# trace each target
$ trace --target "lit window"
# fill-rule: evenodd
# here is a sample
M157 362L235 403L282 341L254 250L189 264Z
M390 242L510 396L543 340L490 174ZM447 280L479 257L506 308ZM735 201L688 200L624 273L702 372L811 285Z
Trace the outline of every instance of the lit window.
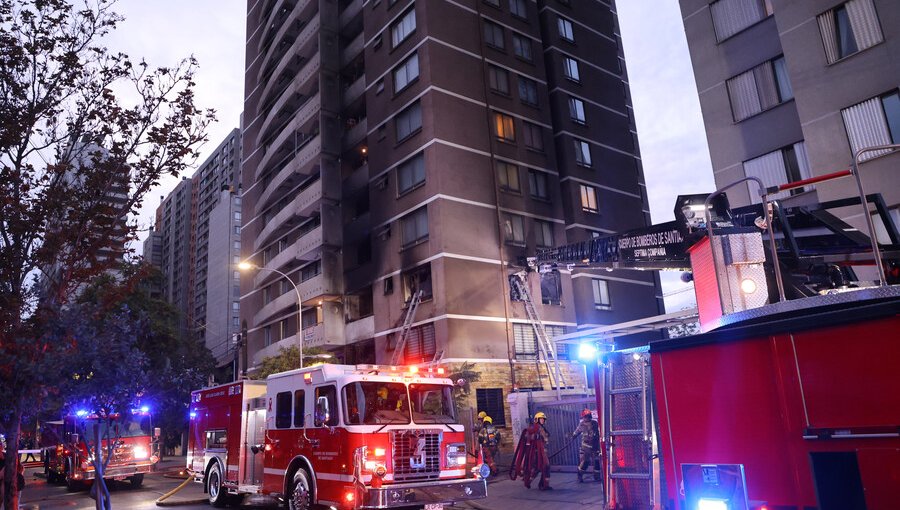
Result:
M429 234L428 226L427 207L423 207L409 214L401 219L401 240L404 247L412 245L427 239Z
M569 79L576 82L580 81L580 76L579 69L577 61L569 57L564 57L563 64L563 68L564 76Z
M417 54L414 54L402 63L395 69L393 74L394 80L394 93L396 94L405 88L419 76L419 63Z
M597 193L595 188L587 185L580 185L581 204L584 211L594 213L598 212L598 208Z
M405 14L391 27L392 43L392 47L396 47L413 33L416 27L415 9L411 9Z
M515 142L515 134L514 119L510 116L496 112L493 114L494 120L494 127L495 135L498 139L509 142Z

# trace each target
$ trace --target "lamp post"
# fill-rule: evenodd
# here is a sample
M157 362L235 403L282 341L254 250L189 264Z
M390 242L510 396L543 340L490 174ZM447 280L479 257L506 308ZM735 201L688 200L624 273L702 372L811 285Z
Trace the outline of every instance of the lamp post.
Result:
M292 286L296 294L297 300L297 323L296 334L298 338L298 343L300 362L300 368L304 367L303 345L303 341L301 325L301 320L302 300L301 295L297 286L288 275L278 270L269 268L261 267L246 261L238 263L237 268L242 271L253 269L273 272L285 278Z

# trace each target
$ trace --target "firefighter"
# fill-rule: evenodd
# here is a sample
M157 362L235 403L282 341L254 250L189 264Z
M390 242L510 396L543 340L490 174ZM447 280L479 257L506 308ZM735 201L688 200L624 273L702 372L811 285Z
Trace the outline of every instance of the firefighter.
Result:
M477 435L480 431L483 426L483 422L484 418L488 416L486 412L484 411L480 411L477 415L476 422L474 426L474 431Z
M579 483L583 482L583 476L590 465L593 470L593 475L594 479L599 481L601 478L599 458L599 427L597 421L593 419L592 412L588 409L584 409L581 413L581 420L572 434L573 439L581 435L581 442L579 452L579 460L577 478Z
M490 416L485 415L482 420L483 424L478 435L478 442L482 449L482 453L485 464L487 464L491 470L491 475L495 475L497 470L495 461L499 453L499 446L501 438L500 433L493 424Z
M537 412L534 417L533 424L523 431L515 451L513 464L510 470L510 478L515 480L517 476L522 476L525 487L530 489L532 480L540 474L539 490L553 490L549 484L550 470L549 458L546 450L549 443L549 432L545 429L546 415L542 412Z
M388 401L389 392L387 386L382 386L378 388L376 395L376 409L381 410L389 410L390 408Z

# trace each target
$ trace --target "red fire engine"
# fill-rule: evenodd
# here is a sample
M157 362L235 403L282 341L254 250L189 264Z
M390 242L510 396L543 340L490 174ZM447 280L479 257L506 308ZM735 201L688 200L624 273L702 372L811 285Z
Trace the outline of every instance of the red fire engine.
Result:
M289 509L306 509L317 503L343 509L423 506L429 510L437 510L446 504L485 497L488 468L480 463L469 473L463 427L458 421L452 395L453 384L439 368L356 366L327 364L275 374L263 381L241 381L192 392L187 467L203 485L211 503L218 507L249 494L260 503L287 501Z
M45 472L49 483L63 481L72 491L81 488L85 483L96 478L96 472L92 462L98 435L104 455L112 449L112 455L104 471L103 479L128 480L132 487L140 487L146 475L159 460L159 429L152 427L151 415L147 408L130 411L128 417L120 414L112 416L110 429L107 434L105 421L96 415L81 411L62 420L48 423L43 440L51 439L54 444L43 449Z
M855 167L851 170L768 189L756 178L762 204L731 210L722 192L678 197L675 222L563 246L539 253L531 262L532 267L668 268L689 271L695 284L701 334L648 342L633 335L666 329L679 314L584 330L557 338L568 343L586 342L610 350L598 368L608 373L603 383L598 379L598 407L603 410L607 508L690 510L892 510L900 507L900 380L896 367L900 353L900 235L880 195L865 195ZM768 195L817 182L850 175L856 176L861 197L788 208L767 201ZM831 212L863 205L866 235ZM639 430L615 416L625 410L644 417ZM616 382L636 373L622 388ZM865 150L900 149L898 145Z

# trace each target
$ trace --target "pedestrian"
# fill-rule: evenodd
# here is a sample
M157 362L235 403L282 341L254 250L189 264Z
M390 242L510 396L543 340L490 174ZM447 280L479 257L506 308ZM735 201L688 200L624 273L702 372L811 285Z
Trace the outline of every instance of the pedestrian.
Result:
M523 431L515 451L513 464L510 470L510 478L515 480L517 476L522 476L525 487L529 489L534 478L540 475L539 490L553 490L549 484L550 472L550 464L547 449L549 442L549 433L545 427L546 415L542 412L537 412L531 425Z
M36 462L33 451L35 447L35 442L33 436L29 435L25 437L25 448L28 452L24 461L25 462Z
M589 409L584 409L581 413L581 421L575 429L572 434L573 439L581 435L581 442L579 452L579 460L577 478L579 483L583 482L583 476L590 465L593 470L593 476L595 480L601 480L602 476L600 472L599 451L599 427L597 421L593 419L593 415Z
M496 464L496 460L499 453L499 447L501 439L500 433L493 424L491 417L486 415L483 419L483 424L478 436L478 442L481 448L484 463L487 464L491 471L491 475L495 475L497 471Z

